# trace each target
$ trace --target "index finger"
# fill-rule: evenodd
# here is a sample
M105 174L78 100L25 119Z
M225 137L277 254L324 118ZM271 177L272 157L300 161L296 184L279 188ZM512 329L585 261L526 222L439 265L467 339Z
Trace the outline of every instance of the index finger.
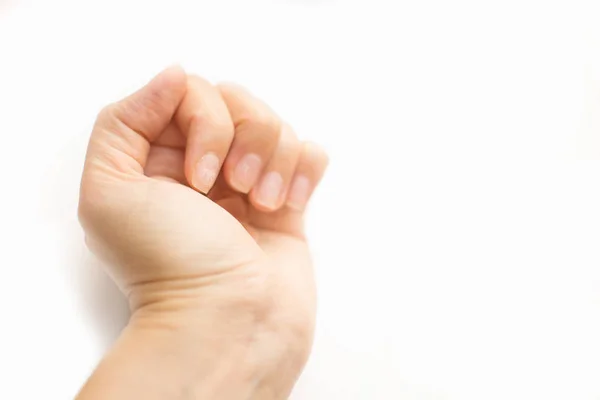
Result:
M213 186L225 159L234 136L234 126L227 107L222 98L219 91L209 82L197 76L190 75L187 79L187 93L175 115L175 119L181 131L187 138L185 161L185 175L188 182L195 189L206 194Z

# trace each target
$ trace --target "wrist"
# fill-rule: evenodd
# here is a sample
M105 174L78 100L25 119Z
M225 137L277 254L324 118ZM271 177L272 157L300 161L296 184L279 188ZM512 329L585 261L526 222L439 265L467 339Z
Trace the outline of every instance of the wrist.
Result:
M310 341L298 337L293 339L271 329L267 325L257 324L250 326L235 316L226 317L222 315L216 320L205 320L181 313L161 313L160 315L134 314L127 328L127 333L136 347L141 345L156 355L156 360L161 364L161 368L169 371L167 375L159 375L168 380L170 386L186 387L191 399L201 398L208 399L279 400L287 399L306 361L310 347Z
M186 383L196 396L190 398L227 399L226 393L236 388L240 393L230 395L232 399L265 400L286 399L305 364L311 349L314 320L314 312L305 313L286 307L273 303L273 299L278 297L271 293L269 283L251 266L230 271L224 275L199 278L173 279L133 285L127 289L132 315L127 330L132 335L154 343L148 349L162 349L170 355L171 370L194 371L195 380ZM298 318L309 314L310 318Z
M214 282L206 286L195 284L182 285L162 284L129 293L132 306L132 315L128 328L137 335L148 336L159 345L170 349L169 353L174 354L173 361L186 371L196 371L195 375L204 377L190 383L200 395L191 398L228 399L224 394L235 387L241 391L231 399L266 400L287 399L308 358L312 344L313 322L289 324L290 315L281 316L278 307L273 307L273 297L263 285L248 285L248 278L239 281L230 279L226 285ZM295 316L293 310L288 311Z

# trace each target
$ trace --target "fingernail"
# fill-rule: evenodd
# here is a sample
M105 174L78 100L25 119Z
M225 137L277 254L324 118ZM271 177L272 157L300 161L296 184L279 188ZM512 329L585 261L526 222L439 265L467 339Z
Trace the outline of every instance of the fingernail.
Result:
M237 190L244 192L248 192L257 180L260 173L261 165L261 160L259 156L255 154L246 154L238 163L234 172L234 184Z
M308 201L310 195L311 187L311 182L306 176L300 175L295 178L292 184L288 197L287 203L290 207L300 211L304 209Z
M195 173L193 179L193 184L195 188L205 193L208 192L214 183L218 175L219 169L219 158L213 152L204 154L197 164Z
M260 185L257 195L256 201L262 205L268 208L272 209L276 208L280 197L283 184L283 179L280 173L275 171L271 171L264 176Z

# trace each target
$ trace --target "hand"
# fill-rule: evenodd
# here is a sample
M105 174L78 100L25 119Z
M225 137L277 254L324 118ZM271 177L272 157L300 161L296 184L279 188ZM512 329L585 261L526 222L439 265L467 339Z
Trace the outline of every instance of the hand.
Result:
M189 346L168 351L184 355L197 350L198 354L198 376L215 370L208 363L229 355L238 361L225 368L241 369L254 377L253 398L286 398L308 356L313 334L315 310L315 291L308 248L303 235L302 216L305 205L326 168L327 156L318 146L299 141L289 126L282 122L268 107L241 88L229 85L214 86L200 78L186 75L180 68L170 68L163 72L137 93L104 109L99 116L90 140L81 186L79 214L89 248L106 262L110 274L129 300L132 313L130 324L137 330L167 332L177 338L172 346ZM207 388L194 388L195 393L207 393ZM184 363L193 357L182 356Z

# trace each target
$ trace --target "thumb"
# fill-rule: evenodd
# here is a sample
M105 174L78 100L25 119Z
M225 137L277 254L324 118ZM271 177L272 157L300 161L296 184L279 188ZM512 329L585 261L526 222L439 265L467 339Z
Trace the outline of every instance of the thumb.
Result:
M137 92L122 100L106 107L100 112L92 133L89 144L84 172L84 181L87 174L95 172L98 167L105 172L119 172L127 174L143 174L151 143L163 132L170 122L186 91L186 75L181 67L175 66L163 71Z
M137 92L122 100L106 107L99 114L89 142L81 184L78 213L79 219L88 236L88 243L96 243L91 237L111 238L117 232L123 231L123 224L127 224L132 212L144 199L142 185L130 185L131 178L142 177L150 148L150 143L157 138L170 122L175 112L186 93L187 79L185 72L179 67L172 67L163 71Z

